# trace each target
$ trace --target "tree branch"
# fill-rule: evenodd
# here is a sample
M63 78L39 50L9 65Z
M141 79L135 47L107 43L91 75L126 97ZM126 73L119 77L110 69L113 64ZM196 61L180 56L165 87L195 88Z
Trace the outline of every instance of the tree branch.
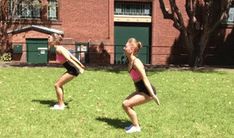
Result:
M165 5L164 0L159 0L161 11L162 9L163 17L166 19L172 19L173 21L173 17L172 13L169 12L168 9L166 9Z
M190 18L194 16L193 13L194 9L193 11L191 0L186 0L186 5L185 3L186 11L186 12L189 18Z
M179 25L177 26L180 31L186 31L186 29L183 17L177 5L176 4L175 0L169 0L170 2L171 7L172 11L173 16L174 14L173 18L174 24Z

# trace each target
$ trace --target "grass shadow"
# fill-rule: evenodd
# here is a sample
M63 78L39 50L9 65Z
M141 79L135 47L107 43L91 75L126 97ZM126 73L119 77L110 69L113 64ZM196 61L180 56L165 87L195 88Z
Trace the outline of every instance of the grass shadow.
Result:
M116 118L111 118L101 117L97 117L96 120L107 123L109 125L114 127L118 129L123 129L125 127L130 125L131 123L131 122L127 120L123 120Z
M32 100L32 102L39 103L44 105L48 105L48 107L51 107L57 103L57 101L54 100ZM69 109L68 102L65 102L65 104ZM69 101L70 102L70 101Z

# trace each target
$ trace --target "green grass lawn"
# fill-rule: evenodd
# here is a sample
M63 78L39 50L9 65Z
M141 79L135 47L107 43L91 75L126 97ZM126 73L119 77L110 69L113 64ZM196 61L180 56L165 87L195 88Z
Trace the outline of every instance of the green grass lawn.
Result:
M25 138L44 137L84 138L88 137L95 138L109 138L113 137L120 138L126 137L165 138L171 137L179 138L183 137L192 138L229 138L234 137L234 71L197 71L159 70L146 72L152 84L156 86L159 97L161 101L161 106L157 106L154 101L135 108L142 128L142 132L135 134L125 134L124 127L130 124L129 119L122 109L122 101L134 90L134 86L127 72L123 71L99 70L91 69L69 83L65 87L65 100L68 106L64 111L56 111L50 110L50 106L56 102L56 98L53 84L64 71L64 68L48 68L44 67L28 68L8 67L6 68L0 68L0 138L16 138L20 137Z

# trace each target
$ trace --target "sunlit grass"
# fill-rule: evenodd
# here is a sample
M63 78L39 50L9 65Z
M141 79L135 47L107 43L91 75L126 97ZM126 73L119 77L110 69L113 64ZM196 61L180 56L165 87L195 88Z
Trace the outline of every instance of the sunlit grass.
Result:
M58 77L63 74L64 68L48 68L44 67L28 68L27 67L19 68L7 67L9 68L0 68L0 137L23 137L83 137L146 137L189 137L206 137L213 138L234 137L234 122L233 124L234 112L233 102L234 96L234 72L230 71L214 71L200 72L169 70L161 70L151 71L147 73L152 84L156 86L159 97L161 101L161 106L156 106L155 102L151 102L135 108L142 128L142 132L137 134L125 134L123 128L130 123L128 117L123 111L121 105L124 98L130 94L134 89L134 87L127 71L99 70L91 69L69 83L65 87L65 100L68 106L64 111L53 111L48 108L56 102L55 90L53 86Z

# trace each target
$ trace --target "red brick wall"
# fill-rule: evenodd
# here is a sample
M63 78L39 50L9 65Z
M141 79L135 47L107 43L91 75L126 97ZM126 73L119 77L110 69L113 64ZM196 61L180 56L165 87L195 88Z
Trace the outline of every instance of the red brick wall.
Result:
M114 63L114 0L61 0L59 3L59 22L52 22L52 24L45 24L46 26L59 29L64 31L64 35L65 41L64 46L69 49L75 49L75 42L88 42L92 45L91 50L89 62L92 64L99 64ZM164 18L160 8L159 1L153 0L152 3L153 10L152 11L152 43L151 64L156 65L164 65L170 63L170 59L173 55L172 51L172 47L177 39L179 35L179 31L174 28L172 21ZM34 31L30 31L18 34L13 37L15 41L25 41L25 38L47 38L47 34L42 33ZM182 13L184 13L184 1L177 1L178 6L182 8ZM21 61L26 61L26 57L23 53ZM170 8L167 2L166 7ZM139 1L148 1L146 0L136 0ZM43 0L45 4L47 0ZM23 50L25 51L25 45Z
M113 32L114 25L113 20L114 12L113 14L114 4L114 0L99 0L101 1L93 0L64 0L59 4L61 4L60 11L61 27L64 31L65 33L65 37L69 38L73 38L75 40L79 42L88 42L88 41L98 46L103 42L105 46L106 45L111 45L114 43ZM114 54L113 48L109 47L111 46L106 46L105 48L108 53L110 53L110 63L113 63L114 59Z

